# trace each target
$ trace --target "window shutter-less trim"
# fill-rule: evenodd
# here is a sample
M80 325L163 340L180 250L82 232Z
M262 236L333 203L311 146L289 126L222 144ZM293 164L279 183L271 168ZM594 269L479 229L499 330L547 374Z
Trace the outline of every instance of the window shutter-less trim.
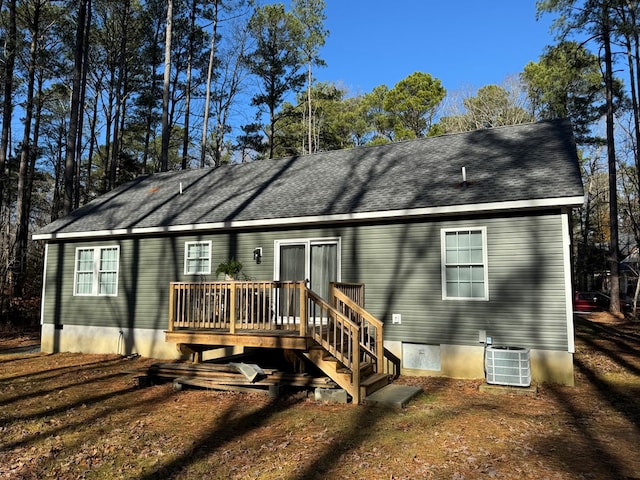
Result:
M441 229L442 270L442 300L489 300L488 281L486 227L477 228L451 229Z
M196 242L185 242L184 259L184 275L207 275L211 274L211 261L212 241L198 241Z
M106 246L104 247L80 247L76 249L74 280L74 296L117 296L118 288L119 258L120 246Z

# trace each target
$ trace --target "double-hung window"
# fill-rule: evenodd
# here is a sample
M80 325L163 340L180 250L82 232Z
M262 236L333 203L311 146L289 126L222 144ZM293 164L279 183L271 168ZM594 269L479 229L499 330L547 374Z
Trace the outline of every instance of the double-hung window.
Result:
M201 242L186 242L185 245L184 273L187 275L206 275L211 274L211 241L205 241Z
M442 263L442 299L458 299L489 300L488 283L486 237L486 227L459 229L441 229Z
M83 296L116 296L118 287L119 253L119 246L111 246L107 247L84 247L76 249L74 284L74 295Z

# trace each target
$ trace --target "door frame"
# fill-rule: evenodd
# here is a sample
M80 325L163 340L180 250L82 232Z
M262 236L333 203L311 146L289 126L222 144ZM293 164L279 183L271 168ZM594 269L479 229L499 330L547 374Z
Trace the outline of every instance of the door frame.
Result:
M280 247L285 246L304 245L305 249L305 278L310 284L311 256L311 247L315 245L328 245L326 244L336 245L336 282L341 282L341 237L309 237L305 238L298 238L280 239L274 241L274 281L280 281ZM328 319L324 318L310 318L309 321L312 325L319 322L326 324ZM295 316L294 323L299 324L300 320L299 316ZM281 322L284 320L279 318Z
M310 280L310 272L311 246L315 245L332 244L336 245L336 271L336 282L341 282L341 237L308 237L304 238L293 238L274 240L274 270L273 275L274 281L280 281L280 247L290 245L305 245L305 280Z

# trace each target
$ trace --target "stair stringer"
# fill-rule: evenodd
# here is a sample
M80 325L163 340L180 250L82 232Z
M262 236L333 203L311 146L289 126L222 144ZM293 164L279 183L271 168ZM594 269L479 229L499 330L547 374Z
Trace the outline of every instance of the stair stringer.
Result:
M332 356L322 347L319 345L314 348L309 349L308 351L302 352L303 355L349 394L352 398L353 403L360 404L360 389L359 385L354 385L352 381L352 372L339 372L338 369L344 367L336 358Z

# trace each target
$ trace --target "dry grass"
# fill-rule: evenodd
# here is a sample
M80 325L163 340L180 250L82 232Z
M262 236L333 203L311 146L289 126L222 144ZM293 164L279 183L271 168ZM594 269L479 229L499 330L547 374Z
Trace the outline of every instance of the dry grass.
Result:
M6 353L7 348L28 344L29 337L0 341L5 354L0 356L0 478L19 479L202 479L345 479L473 479L478 478L593 479L640 478L640 333L639 325L617 320L604 314L577 321L576 388L542 385L537 396L495 395L478 392L479 382L436 378L401 377L400 381L421 386L424 392L400 412L349 405L318 404L300 395L274 400L261 395L194 390L174 392L168 384L139 389L135 377L124 372L150 364L152 360L89 355Z

